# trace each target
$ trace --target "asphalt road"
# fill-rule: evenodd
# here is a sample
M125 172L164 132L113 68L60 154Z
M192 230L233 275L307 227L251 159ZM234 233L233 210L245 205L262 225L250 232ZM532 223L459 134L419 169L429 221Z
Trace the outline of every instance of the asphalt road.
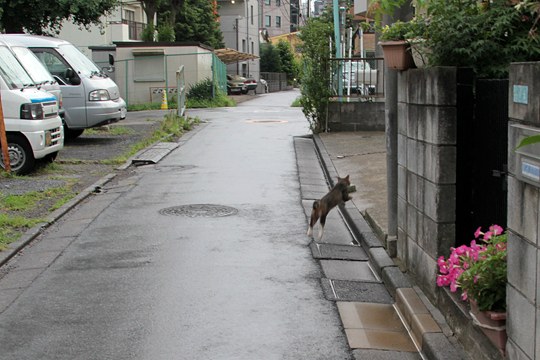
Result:
M207 122L184 143L156 165L132 168L108 184L101 193L92 196L50 228L20 256L11 261L5 275L0 280L0 338L2 359L335 359L347 359L351 357L334 303L324 299L319 281L321 270L309 252L292 136L308 134L308 125L300 109L288 107L298 92L264 94L237 107L189 112Z

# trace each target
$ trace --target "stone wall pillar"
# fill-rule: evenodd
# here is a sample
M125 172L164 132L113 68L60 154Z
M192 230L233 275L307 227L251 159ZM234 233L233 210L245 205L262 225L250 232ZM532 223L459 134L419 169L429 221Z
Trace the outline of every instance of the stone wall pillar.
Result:
M458 69L454 67L438 67L423 69L415 69L400 73L398 80L398 256L404 263L409 272L424 291L433 301L436 297L437 258L441 255L448 256L450 247L455 243L456 164L457 120L457 93Z
M508 185L508 245L507 330L508 336L507 359L540 359L540 279L538 275L540 268L539 210L540 206L540 144L528 146L515 151L516 146L526 136L540 134L540 62L532 63L516 63L511 65L509 83L509 103L508 164L509 168Z

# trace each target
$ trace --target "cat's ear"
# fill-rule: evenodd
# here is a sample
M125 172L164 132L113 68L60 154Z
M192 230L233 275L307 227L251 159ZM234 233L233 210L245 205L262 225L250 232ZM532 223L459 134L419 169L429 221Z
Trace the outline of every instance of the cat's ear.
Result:
M343 179L349 181L349 175L348 175Z

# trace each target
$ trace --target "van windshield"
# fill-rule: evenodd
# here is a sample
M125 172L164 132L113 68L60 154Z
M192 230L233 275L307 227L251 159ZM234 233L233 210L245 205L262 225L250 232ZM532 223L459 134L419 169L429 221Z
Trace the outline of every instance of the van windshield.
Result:
M34 83L28 74L22 66L11 52L6 46L0 46L0 74L10 89L21 89L25 87L34 86Z
M59 49L62 54L75 71L84 76L89 77L93 75L97 75L102 74L100 70L96 65L74 46L70 44L61 45Z
M17 57L31 77L36 84L41 84L49 82L54 84L54 80L51 75L32 51L24 47L15 46L11 48L15 53Z

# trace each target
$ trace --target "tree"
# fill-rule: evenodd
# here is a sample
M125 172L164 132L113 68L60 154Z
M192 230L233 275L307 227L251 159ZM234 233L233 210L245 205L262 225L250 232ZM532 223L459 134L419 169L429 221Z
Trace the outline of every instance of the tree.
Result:
M147 24L153 28L155 27L154 20L155 15L158 11L164 4L164 0L140 0L144 13L145 12L147 19Z
M78 25L86 27L95 24L100 24L100 18L115 8L118 0L81 0L59 1L25 0L0 0L1 8L0 18L1 26L6 33L21 33L25 31L36 34L59 33L63 21L68 19Z
M168 11L164 11L160 17L160 22L164 21L169 23L174 26L175 37L176 41L196 41L210 46L214 48L220 48L224 47L223 35L220 28L217 14L214 10L214 5L211 1L205 0L169 0Z
M260 49L260 72L283 72L281 58L279 52L273 44L269 43L267 44L261 44Z
M287 74L288 83L292 83L292 81L298 77L297 71L298 67L296 65L296 61L292 49L291 45L287 42L281 39L276 46L276 49L280 57L281 63L281 71Z
M310 124L310 128L315 132L319 132L324 130L324 122L326 115L330 93L328 81L330 77L330 63L329 65L330 51L329 40L333 33L333 27L332 23L323 17L317 18L310 18L306 24L301 30L300 38L303 42L302 49L302 55L304 71L302 76L301 97L300 102L303 107L303 111Z

